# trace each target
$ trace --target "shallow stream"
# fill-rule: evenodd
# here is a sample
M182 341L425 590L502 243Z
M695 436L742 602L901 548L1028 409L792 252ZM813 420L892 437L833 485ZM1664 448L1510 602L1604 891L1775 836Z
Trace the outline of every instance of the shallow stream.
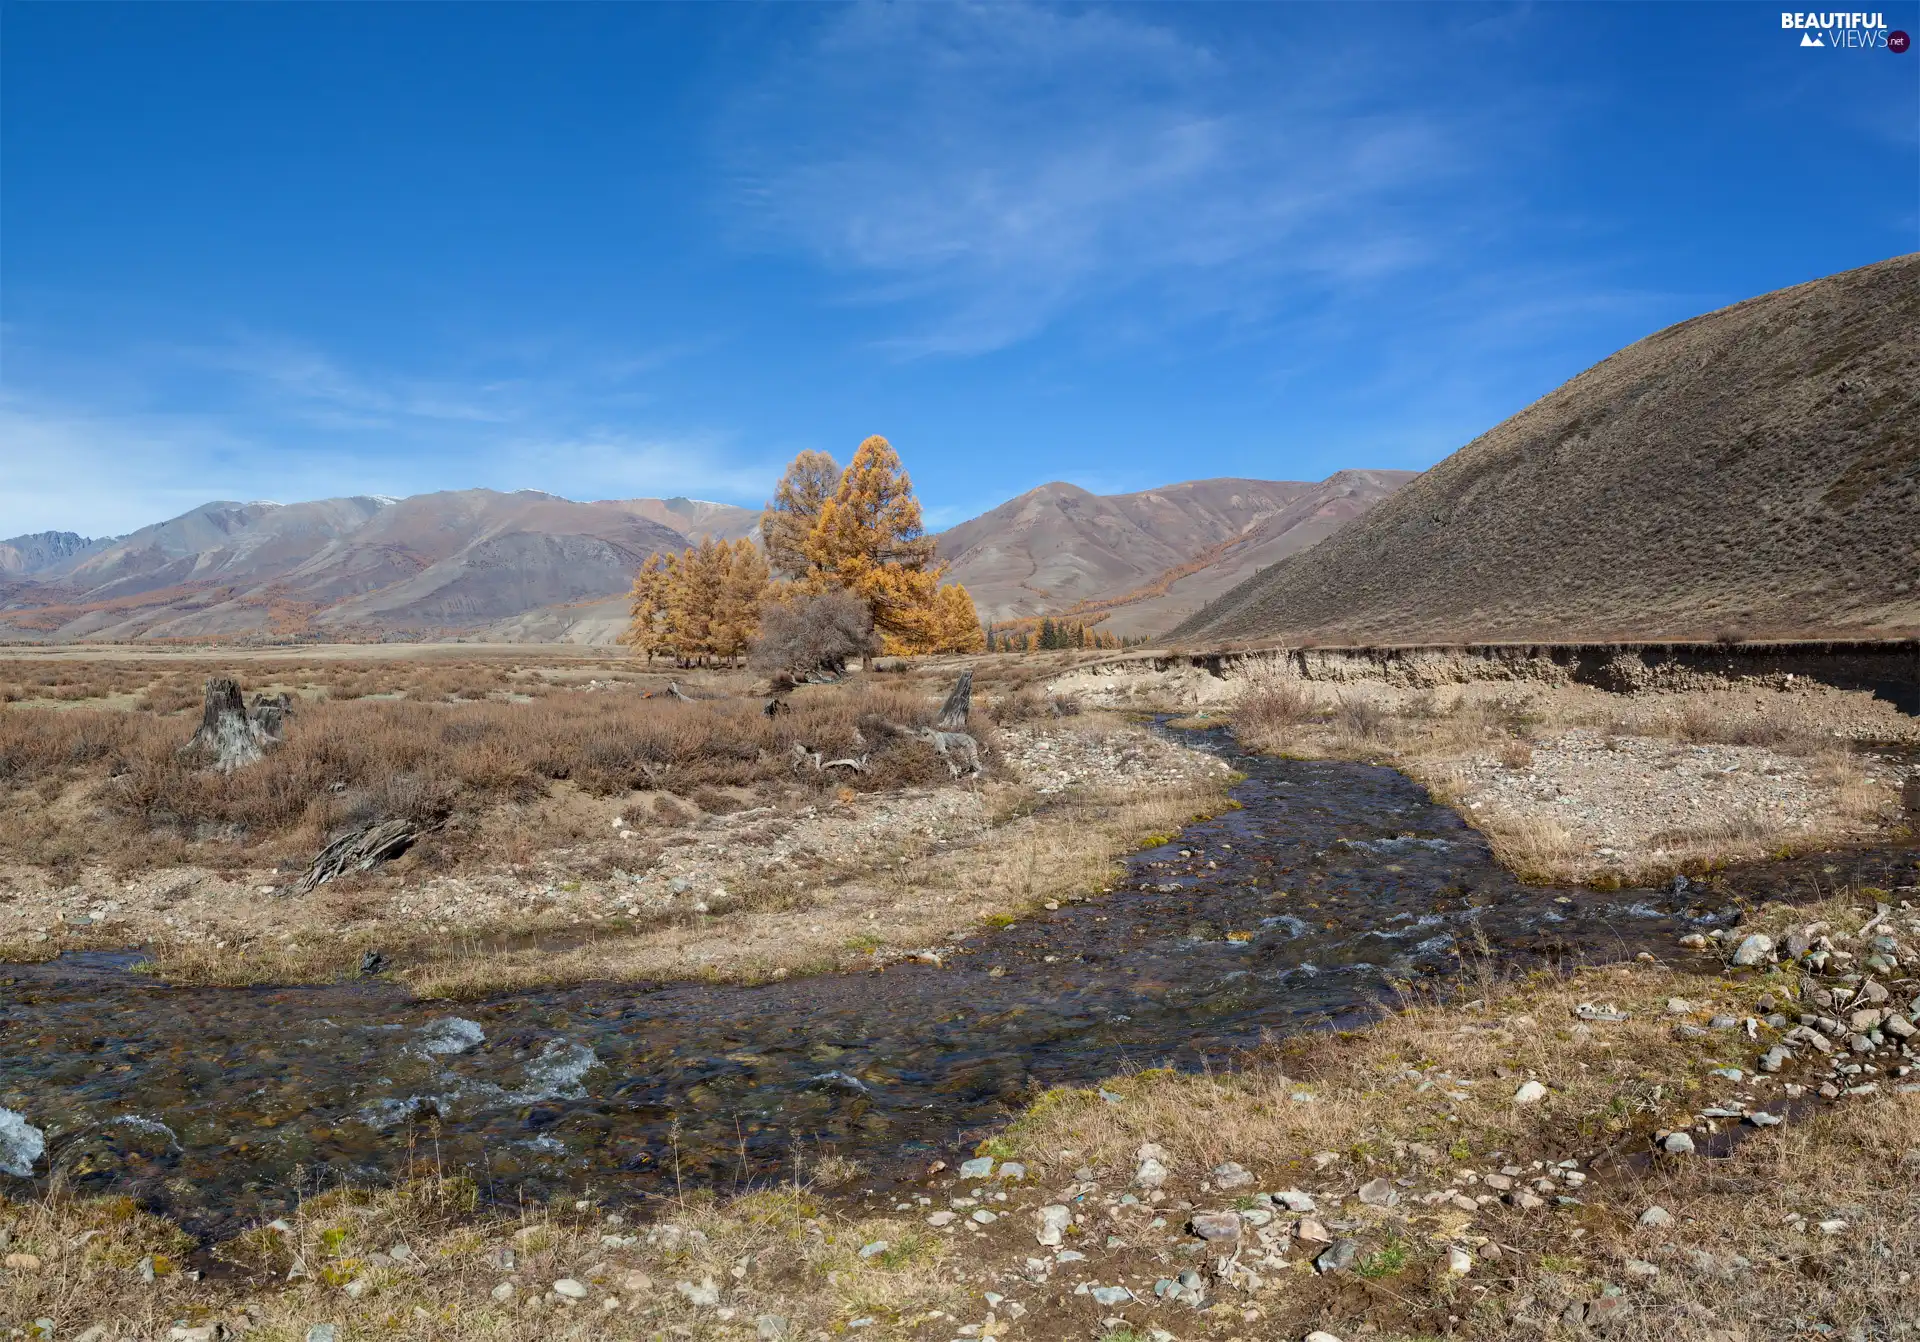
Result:
M1678 930L1729 918L1726 894L1523 887L1494 863L1481 836L1393 769L1243 756L1222 732L1181 732L1187 743L1222 754L1249 777L1234 792L1242 808L1191 826L1173 843L1135 855L1113 893L972 936L943 967L921 964L744 987L690 984L590 986L458 1006L417 1002L384 983L244 990L170 988L132 970L137 954L70 954L43 965L0 967L0 1103L46 1133L47 1158L84 1190L126 1190L208 1234L285 1211L298 1194L342 1180L384 1181L421 1158L474 1173L491 1195L511 1202L589 1190L611 1202L698 1185L734 1186L787 1173L795 1160L832 1152L861 1161L870 1187L971 1144L1045 1086L1090 1083L1132 1067L1219 1061L1263 1039L1374 1011L1400 981L1449 973L1481 944L1499 956L1604 960L1672 947ZM1734 874L1737 889L1810 894L1815 883L1912 881L1910 850L1868 851ZM19 1137L0 1130L0 1165L20 1162Z

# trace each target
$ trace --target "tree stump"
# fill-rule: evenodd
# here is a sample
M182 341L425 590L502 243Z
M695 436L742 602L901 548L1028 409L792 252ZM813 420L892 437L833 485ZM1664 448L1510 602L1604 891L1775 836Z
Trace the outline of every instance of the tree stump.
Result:
M287 696L257 696L252 710L245 704L238 681L230 677L211 677L205 683L202 722L182 751L202 757L208 765L226 774L263 759L266 750L280 741L291 706Z
M973 672L970 668L962 673L955 687L942 706L936 725L941 732L962 732L966 727L970 713L970 706Z

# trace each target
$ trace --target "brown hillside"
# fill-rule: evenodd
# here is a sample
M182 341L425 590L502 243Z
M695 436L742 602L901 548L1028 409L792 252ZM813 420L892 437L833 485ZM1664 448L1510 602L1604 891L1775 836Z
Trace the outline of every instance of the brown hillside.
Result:
M1320 483L1223 479L1192 481L1131 494L1101 496L1063 482L1044 485L939 535L939 555L950 563L952 577L966 586L984 618L996 622L1070 610L1105 613L1104 629L1126 634L1162 631L1257 567L1312 544L1399 487L1412 474L1392 471L1344 471Z
M301 634L334 638L472 630L597 600L623 601L633 571L651 552L680 549L702 535L747 535L758 523L757 511L684 499L577 502L532 490L507 493L475 488L395 499L368 495L295 504L215 502L103 545L80 548L0 592L0 638L129 640Z
M1367 515L1316 547L1250 578L1173 631L1181 641L1432 641L1871 633L1920 632L1920 255L1913 254L1766 295L1665 329L1615 354L1462 448Z

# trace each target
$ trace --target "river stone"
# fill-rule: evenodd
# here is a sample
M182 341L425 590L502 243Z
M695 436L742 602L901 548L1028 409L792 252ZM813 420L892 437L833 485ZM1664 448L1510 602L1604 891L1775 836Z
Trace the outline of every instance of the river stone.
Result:
M884 1253L891 1247L889 1241L883 1239L870 1242L862 1246L857 1256L862 1259L868 1259Z
M584 1283L572 1278L560 1278L553 1283L552 1288L555 1293L566 1298L577 1300L584 1299L588 1294L588 1288Z
M1229 1161L1215 1167L1210 1173L1210 1179L1216 1189L1229 1192L1250 1186L1254 1181L1254 1176L1238 1163Z
M1335 1241L1315 1258L1315 1267L1319 1272L1324 1273L1349 1269L1357 1259L1359 1251L1359 1243L1349 1238L1342 1238Z
M705 1276L697 1286L687 1280L675 1283L675 1290L691 1304L701 1307L711 1307L718 1304L720 1296L719 1290L710 1276Z
M513 1299L516 1292L514 1284L509 1281L502 1281L492 1288L490 1295L493 1301L500 1304L507 1304Z
M1150 1189L1161 1187L1168 1176L1168 1170L1161 1160L1148 1156L1139 1163L1133 1183L1137 1186Z
M321 1323L310 1326L304 1334L304 1342L338 1342L338 1330L336 1325L331 1323Z
M1526 1105L1536 1103L1547 1096L1547 1088L1536 1080L1528 1080L1517 1089L1513 1097L1513 1104Z
M1360 1186L1358 1193L1359 1200L1366 1205L1383 1208L1395 1206L1400 1201L1400 1195L1391 1182L1384 1178L1376 1178Z
M1205 1241L1235 1241L1239 1239L1243 1223L1236 1212L1204 1212L1194 1214L1189 1222L1192 1233Z
M958 1219L958 1213L948 1210L942 1210L933 1213L927 1217L927 1223L937 1229L951 1224Z
M996 1177L1002 1180L1017 1182L1024 1180L1027 1171L1023 1163L1011 1161L1005 1161L999 1167Z
M1311 1217L1301 1219L1296 1228L1296 1235L1304 1241L1325 1244L1331 1242L1332 1236L1321 1221Z
M1650 1228L1658 1228L1671 1225L1673 1221L1672 1215L1665 1209L1656 1205L1648 1208L1638 1217L1638 1224L1643 1227Z
M1737 948L1732 958L1732 963L1737 966L1757 966L1770 962L1773 956L1774 946L1772 938L1763 933L1755 933L1745 938Z
M1761 1072L1768 1073L1777 1073L1795 1056L1786 1047L1776 1045L1760 1058L1758 1065Z
M1915 1025L1900 1013L1892 1013L1882 1022L1882 1027L1886 1033L1903 1040L1913 1038L1917 1031Z
M984 1180L992 1177L995 1164L994 1157L978 1157L965 1161L960 1165L958 1173L962 1180Z
M1695 1151L1695 1144L1689 1133L1677 1131L1668 1134L1661 1142L1662 1149L1669 1154L1678 1155L1692 1155Z
M1457 1247L1450 1247L1448 1251L1448 1271L1450 1275L1465 1276L1471 1272L1473 1265L1473 1260L1470 1254Z
M1296 1189L1288 1189L1272 1195L1273 1200L1283 1205L1288 1211L1298 1214L1312 1214L1318 1209L1312 1196Z
M1134 1298L1130 1290L1123 1286L1115 1286L1106 1287L1092 1287L1089 1292L1095 1302L1104 1307L1116 1307L1126 1303Z
M1066 1230L1071 1222L1071 1209L1065 1205L1056 1204L1041 1207L1036 1214L1036 1240L1041 1246L1056 1247L1062 1244Z
M981 1226L991 1224L998 1219L997 1214L984 1208L979 1208L970 1213L970 1219Z

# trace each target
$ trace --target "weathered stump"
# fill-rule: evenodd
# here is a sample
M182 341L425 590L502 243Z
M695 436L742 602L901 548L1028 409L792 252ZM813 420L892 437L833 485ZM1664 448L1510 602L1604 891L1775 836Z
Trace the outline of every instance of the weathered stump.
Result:
M955 687L944 703L936 723L937 728L943 732L962 732L965 728L969 719L973 671L969 669L962 673Z
M257 696L252 709L245 704L238 681L230 677L210 677L205 684L202 721L182 751L202 757L208 765L226 774L260 760L269 748L279 742L292 707L287 696Z

